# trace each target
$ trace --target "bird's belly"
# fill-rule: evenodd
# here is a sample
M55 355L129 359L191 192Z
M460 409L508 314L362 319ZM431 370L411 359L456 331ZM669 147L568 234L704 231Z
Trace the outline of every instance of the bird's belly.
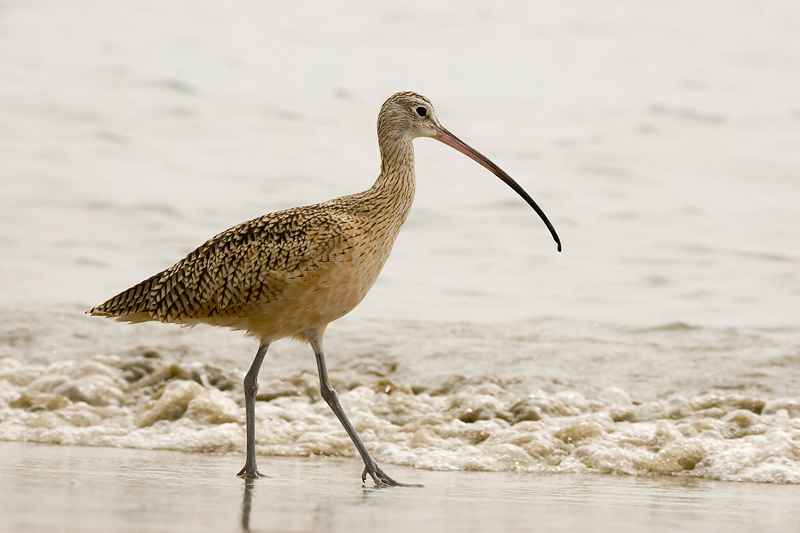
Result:
M312 275L298 277L287 286L281 297L273 301L261 304L250 311L246 328L249 335L255 336L263 340L275 340L285 337L302 337L302 332L310 328L323 326L345 315L354 309L363 299L376 280L389 255L392 245L374 248L353 249L353 253L345 254L319 269Z

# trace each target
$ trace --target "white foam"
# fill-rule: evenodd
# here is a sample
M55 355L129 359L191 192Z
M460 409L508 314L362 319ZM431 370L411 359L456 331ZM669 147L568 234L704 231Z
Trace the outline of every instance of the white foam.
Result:
M494 383L467 384L443 394L411 394L409 385L386 388L386 379L361 375L355 380L366 383L340 392L341 402L365 442L379 460L426 469L537 472L588 472L639 475L680 475L719 480L800 483L800 412L786 408L799 404L792 398L764 400L732 393L670 398L634 405L622 388L605 389L594 400L572 391L549 393L538 389L524 396ZM234 367L221 368L151 357L137 360L99 356L90 360L62 361L47 366L29 365L6 358L0 360L0 439L70 445L109 446L201 452L242 452L245 443L241 387L219 390L199 377L221 372L234 382L242 376ZM256 404L258 454L355 456L355 451L338 422L309 382L313 376L303 372L275 380L298 384L298 390Z

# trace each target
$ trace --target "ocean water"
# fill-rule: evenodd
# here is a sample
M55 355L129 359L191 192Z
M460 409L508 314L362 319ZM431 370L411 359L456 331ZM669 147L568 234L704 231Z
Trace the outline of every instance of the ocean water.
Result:
M686 476L721 480L800 483L800 99L800 9L791 1L672 2L669 6L628 1L484 3L441 1L386 7L352 1L333 4L245 2L234 9L215 2L98 2L82 0L63 5L36 1L0 5L0 440L233 454L244 453L243 377L257 346L234 332L156 324L126 325L84 315L85 310L170 265L215 233L266 212L324 200L370 187L379 169L374 123L381 102L397 90L416 90L432 99L442 124L504 168L541 204L565 243L560 255L539 219L516 195L476 163L429 139L416 140L418 188L414 207L381 277L362 305L327 330L326 341L332 380L350 417L379 462L427 469ZM263 368L256 415L258 452L262 456L355 456L355 450L319 395L310 347L286 341L273 345Z

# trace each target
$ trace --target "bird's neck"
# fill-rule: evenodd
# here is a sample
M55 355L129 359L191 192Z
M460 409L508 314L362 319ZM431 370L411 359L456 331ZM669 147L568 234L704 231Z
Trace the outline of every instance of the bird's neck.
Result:
M371 190L376 201L385 204L385 208L390 210L398 216L401 224L405 219L413 201L415 187L414 164L414 150L411 138L402 137L386 138L379 135L379 141L381 156L381 172Z

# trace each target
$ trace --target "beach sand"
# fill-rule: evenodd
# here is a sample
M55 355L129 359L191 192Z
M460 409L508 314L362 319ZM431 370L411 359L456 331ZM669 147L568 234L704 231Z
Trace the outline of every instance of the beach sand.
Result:
M263 532L350 531L593 531L597 532L656 531L795 531L800 529L800 510L796 504L798 487L790 485L715 482L706 480L598 475L543 475L473 472L434 472L384 465L393 476L410 483L424 483L424 488L375 489L360 482L361 463L355 459L261 457L260 469L271 476L248 485L234 475L243 459L238 455L187 454L176 452L0 443L0 530L35 532L189 532L259 531Z

